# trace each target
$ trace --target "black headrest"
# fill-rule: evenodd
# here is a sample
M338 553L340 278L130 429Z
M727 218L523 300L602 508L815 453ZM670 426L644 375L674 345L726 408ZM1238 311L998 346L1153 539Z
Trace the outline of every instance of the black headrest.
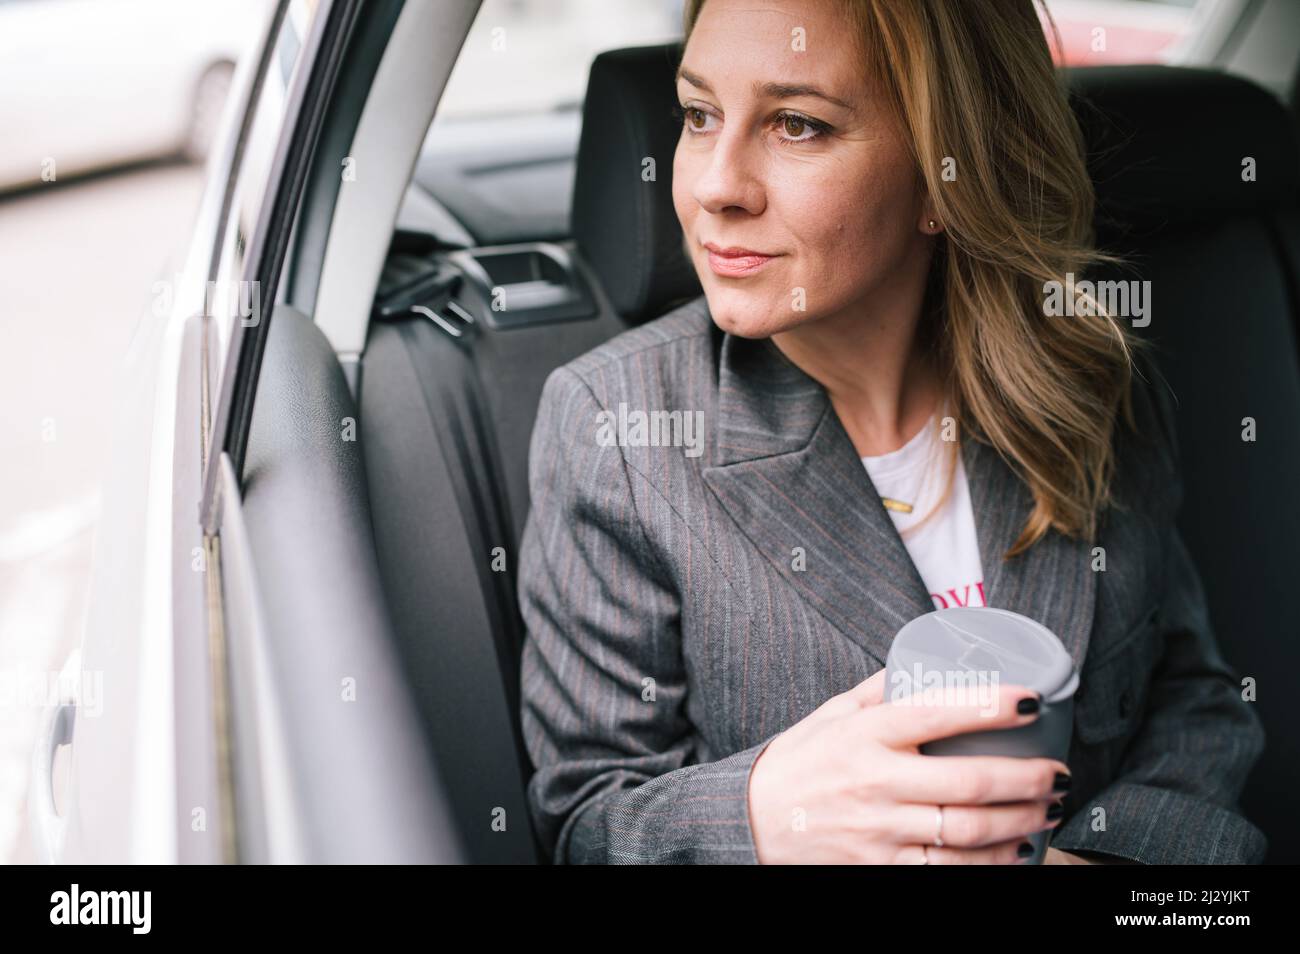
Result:
M1089 171L1098 195L1100 225L1148 229L1296 206L1300 194L1300 151L1288 112L1272 94L1244 79L1216 71L1166 66L1109 66L1066 70L1074 108L1087 142ZM1254 181L1243 180L1244 160L1254 159Z
M616 311L631 322L646 320L666 312L674 303L697 297L702 292L695 271L682 250L682 231L673 207L671 175L680 126L672 111L677 105L674 77L682 53L680 44L614 50L598 55L591 68L576 166L571 228L581 254L594 271Z
M1087 142L1089 171L1096 186L1100 224L1145 229L1297 205L1300 200L1300 151L1288 113L1274 96L1249 81L1216 71L1164 66L1108 66L1065 70L1072 100ZM632 322L649 319L702 292L697 277L681 246L681 232L670 194L673 158L680 131L673 78L682 53L680 43L603 52L591 68L577 161L572 220L573 237L619 313ZM1254 181L1243 180L1243 160L1254 159ZM648 180L646 159L654 159L653 178Z

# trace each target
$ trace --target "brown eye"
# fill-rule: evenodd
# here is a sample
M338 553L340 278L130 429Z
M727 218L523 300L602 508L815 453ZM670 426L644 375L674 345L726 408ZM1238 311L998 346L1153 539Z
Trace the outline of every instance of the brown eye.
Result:
M783 118L783 127L786 134L793 138L799 138L806 130L807 125L804 119L796 115L789 114Z
M687 120L690 125L696 129L702 128L707 120L702 110L695 108L688 108L686 111Z

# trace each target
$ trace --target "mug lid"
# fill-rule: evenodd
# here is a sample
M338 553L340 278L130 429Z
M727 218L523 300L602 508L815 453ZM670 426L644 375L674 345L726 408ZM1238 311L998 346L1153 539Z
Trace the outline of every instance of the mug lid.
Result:
M999 683L1023 685L1036 691L1049 703L1073 693L1079 681L1072 660L1059 638L1046 627L1029 617L1007 610L989 607L956 607L933 611L913 619L899 630L889 651L888 668L911 673L919 664L921 671L964 671L995 674Z

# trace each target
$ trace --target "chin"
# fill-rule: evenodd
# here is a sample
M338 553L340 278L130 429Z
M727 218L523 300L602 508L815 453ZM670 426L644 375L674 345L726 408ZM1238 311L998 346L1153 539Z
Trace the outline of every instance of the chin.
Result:
M705 281L705 295L713 321L723 331L738 337L754 339L766 338L794 327L808 320L808 316L790 311L787 297L754 287L737 286L721 287L717 281Z

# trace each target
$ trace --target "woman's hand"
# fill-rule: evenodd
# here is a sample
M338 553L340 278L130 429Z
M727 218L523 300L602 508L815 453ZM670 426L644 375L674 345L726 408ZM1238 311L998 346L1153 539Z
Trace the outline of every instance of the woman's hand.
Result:
M1015 864L1023 861L1017 850L1031 833L1055 827L1060 820L1048 821L1046 811L1062 794L1052 789L1057 773L1069 774L1065 764L1049 758L923 756L917 746L929 741L980 730L1014 727L1032 722L1038 714L1019 715L1017 702L1038 697L1024 686L999 686L991 704L941 705L915 696L916 704L883 704L884 669L848 691L834 697L772 741L753 764L748 791L751 828L759 863L830 863L911 864L938 864ZM943 809L942 847L934 847L937 805Z

